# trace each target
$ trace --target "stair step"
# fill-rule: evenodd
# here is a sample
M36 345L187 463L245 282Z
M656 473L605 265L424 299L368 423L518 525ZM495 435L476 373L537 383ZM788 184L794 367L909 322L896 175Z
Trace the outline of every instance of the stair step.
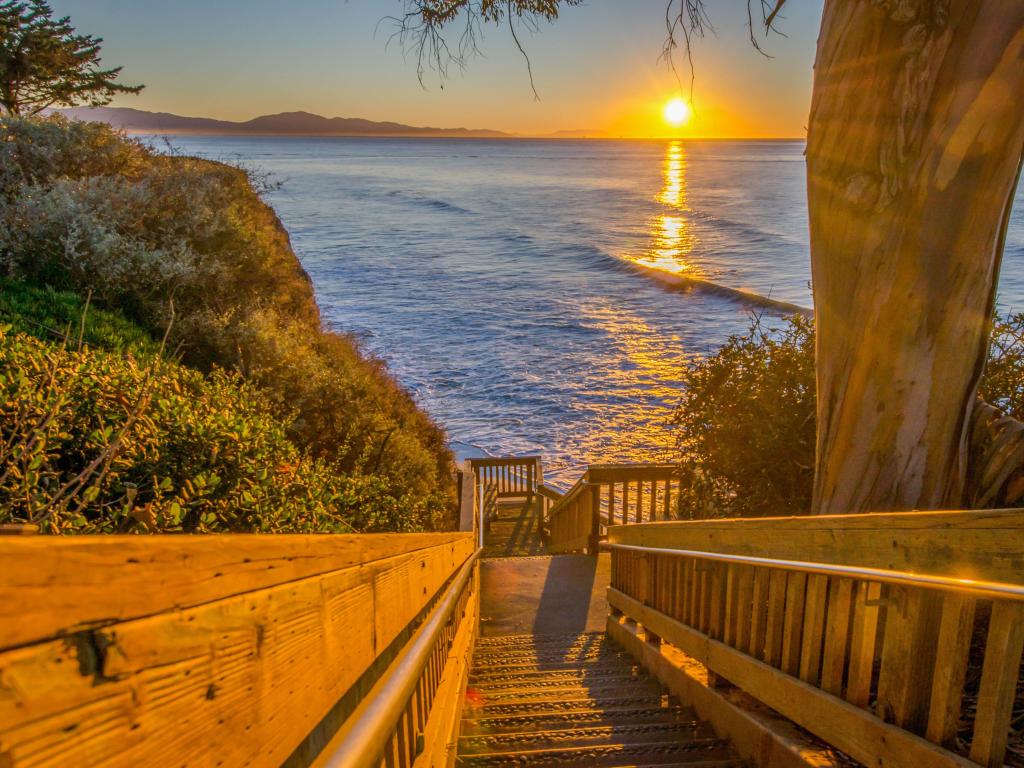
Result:
M613 724L583 727L575 726L568 728L539 731L531 727L528 731L491 734L468 735L459 738L459 754L473 754L545 749L574 746L590 746L620 744L634 744L686 739L686 740L713 739L715 734L709 727L694 720L664 723L635 723L624 720Z
M667 697L662 693L643 695L626 695L618 697L583 698L574 700L556 701L539 701L535 700L519 701L504 701L492 704L484 703L471 709L467 709L467 717L487 717L505 715L534 714L539 717L554 713L576 712L608 708L652 708L665 706Z
M699 739L684 742L672 741L642 743L575 746L505 752L494 752L459 756L457 765L467 768L527 768L545 766L592 768L605 768L628 765L660 766L678 764L690 766L735 766L734 756L727 742L719 739Z
M499 690L515 688L541 687L556 688L577 685L585 686L615 683L624 684L652 679L637 668L627 669L617 665L589 673L586 669L559 670L554 672L543 670L526 671L510 674L471 675L469 685L479 690Z
M478 639L477 648L510 647L533 647L555 645L567 647L579 645L589 645L604 646L610 644L605 634L592 632L566 635L535 635L529 634L509 635L493 637L482 637Z
M573 684L560 687L552 687L536 686L497 690L473 688L483 703L500 703L524 701L542 702L554 701L596 700L626 696L648 695L659 698L662 694L662 687L656 682L649 679L645 681L615 682L603 685L599 683L588 685Z
M461 733L466 736L482 734L516 733L530 730L538 732L571 728L584 728L616 725L624 722L629 724L690 723L695 721L694 712L677 707L612 707L597 709L522 714L473 718L468 713L472 712L467 708L467 719L463 720Z
M504 650L485 653L476 652L473 658L474 665L487 667L504 665L528 663L543 664L555 664L569 662L580 664L612 660L616 660L626 663L632 663L632 658L621 652L609 649L583 650L579 651L571 650L543 650L537 651L528 648L527 650Z

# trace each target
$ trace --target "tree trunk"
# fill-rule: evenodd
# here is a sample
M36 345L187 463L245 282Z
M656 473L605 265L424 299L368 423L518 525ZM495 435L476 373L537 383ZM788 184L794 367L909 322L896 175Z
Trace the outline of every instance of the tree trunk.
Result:
M1024 3L1018 0L826 0L817 54L807 150L811 250L818 347L818 432L814 511L821 514L961 506L964 502L965 446L977 386L984 365L1004 237L1024 146Z

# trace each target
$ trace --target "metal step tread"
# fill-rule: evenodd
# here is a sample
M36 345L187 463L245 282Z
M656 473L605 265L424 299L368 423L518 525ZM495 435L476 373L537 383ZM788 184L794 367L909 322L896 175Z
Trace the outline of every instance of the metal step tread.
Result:
M720 739L699 739L687 741L673 740L658 742L557 747L543 749L485 753L469 755L459 755L457 765L484 768L495 768L537 766L585 766L592 768L616 766L633 763L641 763L646 765L719 763L728 765L735 759L728 742Z
M664 690L657 681L649 679L637 681L615 682L604 684L597 683L590 685L575 684L562 686L527 686L500 690L474 689L477 696L485 703L491 703L521 701L572 701L582 699L601 699L623 695L633 696L647 694L654 696L661 695Z
M697 723L695 715L692 711L678 707L653 707L631 707L592 709L585 709L573 711L473 717L469 715L462 722L462 735L488 735L509 732L559 730L571 727L591 727L613 725L623 722L634 724L659 723Z
M576 700L539 702L535 701L503 702L478 706L475 710L481 716L515 715L519 714L534 713L538 716L568 712L587 711L597 709L634 707L639 708L665 707L665 695L658 695L636 695L602 698L585 698Z
M466 754L544 749L562 746L629 744L685 739L690 741L714 739L715 735L711 728L705 724L693 720L676 722L644 723L621 722L600 726L573 727L540 731L533 729L525 731L490 734L465 735L459 738L459 754Z
M576 686L588 686L611 685L615 683L626 684L647 682L653 678L637 669L625 669L617 666L596 670L591 675L584 669L549 671L530 671L511 674L497 674L484 677L470 677L469 686L482 691L496 691L519 688L540 688L555 689Z

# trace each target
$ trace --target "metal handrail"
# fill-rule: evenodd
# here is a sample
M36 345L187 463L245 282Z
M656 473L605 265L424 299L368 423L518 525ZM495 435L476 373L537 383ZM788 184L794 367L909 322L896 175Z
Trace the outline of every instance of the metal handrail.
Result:
M325 748L326 759L318 760L316 765L326 768L362 768L377 764L409 702L417 687L440 634L456 608L463 590L472 574L474 565L483 550L478 548L464 563L425 623L420 627L352 714L342 728Z
M728 563L775 568L776 569L859 579L863 580L972 594L978 597L1024 601L1024 586L1015 584L974 580L865 567L818 563L680 549L654 547L603 542L599 545L603 548L671 556L682 556Z

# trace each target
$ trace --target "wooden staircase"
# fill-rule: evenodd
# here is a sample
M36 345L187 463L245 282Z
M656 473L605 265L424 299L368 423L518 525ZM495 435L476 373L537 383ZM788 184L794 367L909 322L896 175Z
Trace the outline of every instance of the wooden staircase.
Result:
M717 738L709 726L697 720L693 712L678 706L655 679L647 675L630 656L616 648L602 632L567 636L517 635L479 639L476 646L458 748L458 765L468 768L603 767L686 766L690 768L721 768L740 765L727 741Z

